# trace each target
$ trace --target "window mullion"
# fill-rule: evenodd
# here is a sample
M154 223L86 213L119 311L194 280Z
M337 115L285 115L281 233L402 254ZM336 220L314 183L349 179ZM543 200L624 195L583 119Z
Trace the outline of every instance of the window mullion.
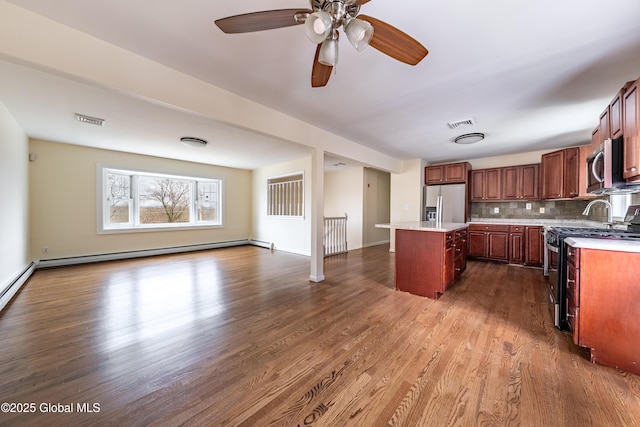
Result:
M140 219L139 217L140 213L139 192L139 187L138 189L139 182L138 175L132 175L132 183L131 194L133 206L133 226L138 227L140 223Z

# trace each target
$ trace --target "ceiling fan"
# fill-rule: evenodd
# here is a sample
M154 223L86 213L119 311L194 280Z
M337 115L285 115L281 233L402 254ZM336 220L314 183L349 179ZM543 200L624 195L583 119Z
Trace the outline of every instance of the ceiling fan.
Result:
M347 39L360 52L368 45L397 60L415 66L428 54L428 50L420 43L402 31L378 19L365 15L359 15L360 7L371 0L310 0L311 9L283 9L262 11L231 16L216 20L215 24L225 33L242 33L267 30L304 24L307 35L312 42L318 44L313 63L311 81L312 87L322 87L326 85L338 60L338 50L339 28L342 27Z

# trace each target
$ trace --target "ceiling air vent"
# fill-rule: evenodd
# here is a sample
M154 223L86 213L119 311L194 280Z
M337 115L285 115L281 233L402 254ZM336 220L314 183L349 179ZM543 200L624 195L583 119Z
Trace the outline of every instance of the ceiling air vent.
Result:
M100 118L93 117L81 114L75 113L76 118L79 122L84 123L91 124L99 126L103 126L105 120Z
M466 126L471 126L475 125L475 121L471 118L467 119L453 122L449 122L448 124L450 128L455 129Z

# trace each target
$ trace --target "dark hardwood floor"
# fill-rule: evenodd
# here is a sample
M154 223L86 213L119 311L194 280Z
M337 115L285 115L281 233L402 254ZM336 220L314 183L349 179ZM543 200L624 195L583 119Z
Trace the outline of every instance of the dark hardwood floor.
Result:
M306 257L249 246L37 271L0 316L0 401L15 403L10 409L35 410L30 413L0 412L0 425L15 426L144 426L148 425L295 426L640 426L640 377L588 362L585 352L572 344L569 336L553 329L542 270L470 261L462 279L437 302L393 290L393 257L386 246L377 246L325 259L325 282L309 283L309 261Z

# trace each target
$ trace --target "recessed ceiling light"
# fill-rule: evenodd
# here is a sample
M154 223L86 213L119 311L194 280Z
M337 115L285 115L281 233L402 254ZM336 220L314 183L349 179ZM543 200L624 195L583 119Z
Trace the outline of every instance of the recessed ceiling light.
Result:
M105 120L100 118L94 117L89 116L77 113L75 113L76 118L79 122L84 123L91 124L99 126L103 126Z
M187 146L192 147L199 148L203 147L207 145L207 141L203 139L194 137L183 137L181 138L180 139L181 143Z
M471 144L479 142L483 140L486 134L482 133L467 133L469 134L464 134L459 136L454 139L454 142L458 144Z

